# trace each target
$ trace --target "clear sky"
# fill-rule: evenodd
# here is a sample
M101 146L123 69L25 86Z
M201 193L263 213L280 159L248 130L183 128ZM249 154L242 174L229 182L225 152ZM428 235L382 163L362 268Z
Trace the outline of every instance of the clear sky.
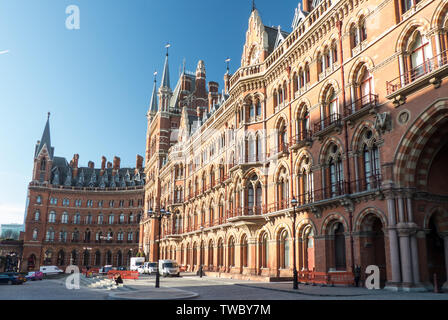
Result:
M115 155L120 156L122 166L135 166L136 153L145 156L146 114L152 89L154 71L162 71L166 42L170 41L170 67L171 87L175 85L183 59L186 58L186 70L195 71L198 59L205 60L208 81L219 81L221 90L226 58L231 57L231 73L239 67L251 8L251 0L28 0L0 0L0 223L23 223L27 188L32 175L34 146L41 137L48 111L50 111L51 142L55 149L55 155L71 159L74 153L80 154L80 165L85 166L90 159L99 167L103 154L110 162ZM298 0L257 0L256 4L265 25L279 26L289 32ZM66 29L66 7L76 4L80 10L80 30Z

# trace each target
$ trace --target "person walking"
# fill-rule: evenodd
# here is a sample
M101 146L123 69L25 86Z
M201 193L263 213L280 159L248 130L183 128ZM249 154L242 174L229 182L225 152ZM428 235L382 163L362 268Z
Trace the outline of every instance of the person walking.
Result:
M354 276L355 286L358 287L359 287L359 283L361 275L361 267L357 265L356 265L354 269Z

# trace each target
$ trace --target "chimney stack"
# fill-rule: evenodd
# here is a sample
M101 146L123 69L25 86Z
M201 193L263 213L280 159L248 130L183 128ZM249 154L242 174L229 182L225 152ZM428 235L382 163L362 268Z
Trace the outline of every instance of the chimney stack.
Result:
M92 169L94 169L94 162L93 161L89 161L88 163L88 167Z
M78 174L78 166L79 154L74 154L73 159L71 161L71 166L73 170L73 175L72 173L73 178L76 178Z
M103 171L105 170L106 162L107 160L105 156L102 156L101 170Z
M107 169L108 169L112 168L112 164L109 160L107 163Z
M136 160L136 169L140 170L142 169L143 161L143 157L139 155L137 155Z
M209 89L208 100L208 110L210 113L212 109L214 104L217 103L219 95L218 92L219 85L217 82L211 81L208 84Z
M119 170L120 168L120 158L116 156L115 156L113 160L113 169L115 170Z

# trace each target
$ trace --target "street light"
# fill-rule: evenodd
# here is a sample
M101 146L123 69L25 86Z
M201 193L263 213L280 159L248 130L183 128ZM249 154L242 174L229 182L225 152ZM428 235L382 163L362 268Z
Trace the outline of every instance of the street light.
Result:
M296 266L296 241L295 237L296 233L295 228L296 220L296 216L295 209L298 203L298 202L293 195L292 201L291 199L291 204L293 207L293 229L292 227L293 235L293 289L297 290L298 288L298 276Z
M159 268L160 252L160 248L161 228L161 221L163 216L169 217L172 214L168 211L165 211L165 209L161 208L158 214L154 212L153 211L151 207L148 211L148 216L154 219L158 219L158 235L157 256L157 263L156 280L155 287L158 288L160 287L160 279Z

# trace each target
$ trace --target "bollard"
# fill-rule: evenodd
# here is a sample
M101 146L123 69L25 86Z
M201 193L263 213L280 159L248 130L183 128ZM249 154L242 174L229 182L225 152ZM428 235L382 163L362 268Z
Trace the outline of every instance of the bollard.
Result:
M434 284L434 293L439 293L437 279L437 274L435 273L433 274Z

